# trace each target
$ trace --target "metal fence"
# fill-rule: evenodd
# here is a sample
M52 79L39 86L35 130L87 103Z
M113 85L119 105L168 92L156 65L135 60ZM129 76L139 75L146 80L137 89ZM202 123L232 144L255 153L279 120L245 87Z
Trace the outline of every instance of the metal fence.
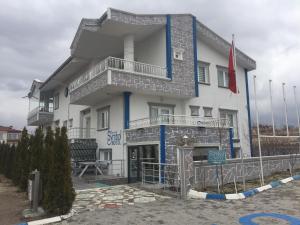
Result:
M198 161L194 162L194 182L193 186L202 189L212 186L217 186L221 184L221 168L223 175L223 182L224 184L247 181L252 180L259 179L261 183L261 177L260 162L258 157L254 157L245 159L243 163L241 159L227 160L227 163L221 166L210 165L205 161ZM263 157L263 164L264 176L269 176L275 173L282 172L289 172L291 176L293 169L300 168L300 155L284 155L286 156L281 156Z
M166 192L173 193L179 195L180 193L180 187L181 183L179 167L178 164L157 163L143 162L142 165L142 186L147 188L165 191Z

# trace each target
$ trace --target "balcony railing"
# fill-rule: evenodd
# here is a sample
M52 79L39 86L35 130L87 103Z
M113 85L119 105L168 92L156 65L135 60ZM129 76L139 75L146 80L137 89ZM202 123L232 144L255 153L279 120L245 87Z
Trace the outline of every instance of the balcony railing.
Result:
M96 129L94 128L85 128L75 127L73 128L69 128L68 131L68 139L91 139L96 137Z
M166 68L154 65L137 62L113 57L108 57L97 64L89 70L84 73L70 84L69 88L71 92L83 85L95 77L96 77L101 74L105 71L109 69L113 70L117 70L127 72L144 75L149 75L159 77L166 78Z
M228 128L230 127L229 122L227 119L221 119L206 117L187 116L185 115L160 115L160 116L153 118L147 118L130 121L129 127L131 129L147 127L157 125L170 125L189 126L205 127L224 128Z

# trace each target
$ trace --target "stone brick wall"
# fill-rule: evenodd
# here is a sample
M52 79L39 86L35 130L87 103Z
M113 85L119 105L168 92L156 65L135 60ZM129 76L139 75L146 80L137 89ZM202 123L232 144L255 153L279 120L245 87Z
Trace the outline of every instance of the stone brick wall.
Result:
M191 127L177 126L166 126L166 162L171 163L176 163L177 157L176 145L178 145L178 140L182 138L185 134L188 136L190 144L220 144L220 131L221 133L221 137L222 141L221 148L226 149L227 153L227 157L230 158L230 150L229 133L228 129L208 128Z
M127 130L126 131L126 142L132 144L142 142L149 142L154 141L156 142L160 140L160 127L158 126L152 126L154 127L149 127L141 129Z
M216 186L217 184L216 177L217 179L216 170L216 166L210 165L206 161L200 162L194 162L194 166L195 180L194 187L198 187L202 188L208 186ZM263 157L263 165L264 177L268 176L275 172L288 171L290 168L290 156L287 155L283 156L269 156ZM229 159L225 165L223 165L224 183L229 183L234 182L234 176L236 179L236 181L242 182L243 174L243 167L240 159ZM258 179L260 176L260 162L259 157L254 157L245 159L244 160L244 169L245 179L248 180ZM295 168L300 168L300 157L299 155L295 163ZM219 175L220 173L220 167L219 169Z
M100 75L94 78L85 84L71 92L70 95L70 103L74 103L75 102L83 97L95 92L96 91L102 89L107 86L107 80L108 82L107 75L107 70Z

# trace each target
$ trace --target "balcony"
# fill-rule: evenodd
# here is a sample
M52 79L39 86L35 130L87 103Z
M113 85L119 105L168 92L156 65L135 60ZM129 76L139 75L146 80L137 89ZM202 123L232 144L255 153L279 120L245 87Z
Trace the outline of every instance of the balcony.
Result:
M44 107L39 106L35 108L28 113L27 122L28 126L39 126L51 123L53 120L53 108L51 107L46 108Z
M170 80L166 74L166 68L158 66L112 57L108 57L94 66L89 70L85 72L76 79L69 85L70 95L70 100L72 104L83 104L81 105L93 104L95 99L99 100L99 98L105 97L105 94L109 95L111 94L120 93L124 91L139 91L142 93L150 93L163 95L167 93L172 95L172 88Z
M129 125L130 129L135 129L148 127L152 126L163 125L188 126L200 127L213 128L228 128L230 127L229 122L227 119L221 119L209 117L185 116L187 115L160 115L160 116L153 118L147 118L130 121Z
M75 127L73 128L69 128L68 131L68 139L72 140L73 139L95 139L96 137L96 129L94 128L85 128Z

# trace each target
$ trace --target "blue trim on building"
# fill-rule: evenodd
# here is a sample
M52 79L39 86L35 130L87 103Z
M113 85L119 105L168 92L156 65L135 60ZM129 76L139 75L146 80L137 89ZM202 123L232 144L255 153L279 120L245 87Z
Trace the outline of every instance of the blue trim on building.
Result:
M124 100L124 129L129 129L130 113L130 98L131 92L123 92Z
M229 128L229 134L230 148L230 152L231 158L234 158L235 156L234 148L233 141L233 128Z
M160 163L165 163L166 157L165 141L165 125L160 125Z
M246 88L247 105L248 120L249 134L250 149L251 153L251 157L255 156L253 154L252 135L251 122L250 100L249 93L249 91L248 76L248 72L246 68L245 70L245 74Z
M199 89L198 72L198 67L197 50L197 35L196 22L196 18L197 17L193 16L192 26L193 32L193 46L194 62L194 71L195 87L195 96L198 97L199 97Z
M171 79L172 79L172 54L171 37L171 17L172 16L168 15L166 17L166 57L167 77Z

